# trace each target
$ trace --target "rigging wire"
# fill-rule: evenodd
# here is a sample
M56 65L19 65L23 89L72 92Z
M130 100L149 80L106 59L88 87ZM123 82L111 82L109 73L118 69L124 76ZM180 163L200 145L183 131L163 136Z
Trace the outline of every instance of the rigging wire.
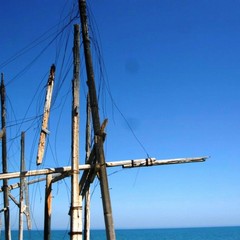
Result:
M59 165L58 160L56 157L56 155L54 153L53 149L51 145L51 143L52 142L48 141L46 150L48 147L48 145L53 159L57 167ZM47 150L46 151L47 153ZM46 157L46 154L45 155Z
M61 38L60 36L59 41L56 41L56 50L55 59L56 65L60 56L61 49L62 45L61 47L62 40L61 40L63 35L61 35ZM72 8L70 12L67 17L69 18L69 21L71 21L71 19L77 19L79 16L79 12L75 13L76 9L76 4L77 3L73 2ZM67 1L65 5L65 6L64 6L60 15L60 19L62 18L64 10L65 10L65 7L67 5ZM60 21L58 25L58 27L59 29L62 22L63 24L63 21ZM65 17L64 20L66 19Z
M7 156L10 167L15 171L17 166L16 162L18 163L19 161L14 161L14 163L11 161L9 161L10 160L15 157L20 148L19 145L16 144L16 141L13 141L11 138L11 137L13 133L12 128L9 128L9 132L10 138L8 136L7 142L7 149L8 147L7 153L11 152L11 156L9 153ZM13 108L11 101L6 92L6 104L7 106L9 105L11 109L11 111L8 110L8 106L7 108L6 106L6 115L7 119L6 122L8 122L8 118L11 117L14 117L12 118L16 119L16 116L14 111ZM12 147L13 143L15 145L16 149ZM10 115L10 113L12 113L11 116ZM8 134L6 135L7 137L8 135Z
M71 91L71 89L69 89L65 96L62 100L63 101L62 106L60 112L60 113L56 126L56 131L54 144L54 148L55 158L58 159L57 148L57 140L58 134L60 131L59 132L60 124L64 108L65 105L68 99L68 97Z
M60 74L60 81L57 82L59 83L57 86L57 93L53 98L53 104L54 108L52 110L56 109L60 107L62 108L61 113L63 110L63 108L67 100L70 90L67 90L67 92L64 97L62 97L60 98L60 102L57 107L56 104L56 99L59 98L59 94L61 87L62 89L63 84L65 81L72 66L72 63L70 63L70 58L69 56L67 61L65 61L65 59L68 43L69 37L67 37L67 40L65 45L64 58L62 61L62 66ZM58 159L57 155L55 155L54 156L53 151L50 141L49 140L47 146L49 146L53 157L55 159L55 163L59 164L58 163ZM64 61L65 62L67 62L66 69L67 70L63 70ZM68 187L68 183L67 185L65 178L63 181L65 185L66 189ZM58 125L57 128L55 138L57 137L58 129ZM60 122L61 118L62 112L58 118ZM68 195L68 200L69 198L69 193ZM66 191L67 193L69 192L67 191ZM61 50L63 49L62 47ZM65 73L63 72L65 71ZM56 61L57 63L57 60ZM55 142L56 144L56 141Z
M96 37L94 34L96 32L93 27L91 27L92 36L94 50L96 55L98 56L97 61L99 64L99 72L100 80L98 88L99 91L102 95L105 88L106 89L111 99L112 103L126 122L128 126L135 138L146 153L148 156L148 154L142 143L140 141L135 134L129 123L114 101L111 93L108 81L104 77L104 71L105 67L102 59L101 50ZM59 32L58 30L57 34L43 49L36 58L34 58L30 64L29 64L12 79L8 83L7 85L11 84L15 80L24 74L28 70L31 68L31 67L46 50L60 37L59 43L59 48L56 52L55 62L57 62L60 55L60 47L62 43L62 39L64 39L63 33L69 25L73 20L73 19ZM69 37L67 34L64 50L63 57L61 64L60 79L59 84L57 88L59 90L61 89L67 77L69 72L72 65L69 64L69 66L66 71L64 75L62 68L66 60L66 55ZM42 200L42 197L39 184L38 183L35 189L35 196L33 196L34 201L34 207L33 211L34 213L37 191L40 196L40 200ZM15 126L19 125L22 127L22 123L27 123L31 121L27 116L28 110L26 111L25 116L20 124L17 124L17 120L15 118ZM40 127L40 117L43 115L36 115L32 122L31 129L37 122ZM61 113L59 117L59 122L60 122L64 104L65 104L67 100L67 96L68 96L70 92L68 89L64 102L61 98L63 105L60 103L62 107ZM58 161L57 155L54 156L50 142L48 142L47 146L49 145L51 151L55 162ZM59 94L54 96L54 104L58 98ZM92 195L99 184L99 180L93 190ZM114 174L121 171L116 171L109 175L109 176ZM32 100L28 108L29 110L31 106L33 101ZM59 126L57 127L56 136L57 136ZM105 111L106 106L103 106L103 110ZM36 140L32 142L35 146ZM64 182L67 188L67 185L64 178ZM34 222L37 228L36 222L34 218ZM14 139L18 138L17 134ZM36 94L32 97L35 98ZM15 60L14 58L11 62ZM94 26L92 23L91 26ZM15 57L19 57L18 55ZM63 74L63 78L61 77ZM40 89L39 87L37 91ZM100 94L98 97L100 98ZM29 127L28 130L31 128ZM20 132L20 126L19 129ZM32 153L33 156L33 150ZM25 53L20 53L23 54Z
M98 179L94 181L95 183L95 184L92 191L90 199L92 199L93 196L97 187L101 184L100 183L99 179Z
M58 30L54 31L53 33L48 36L46 36L46 35L58 26L59 26L60 23L65 21L71 14L72 17L72 10L64 19L48 29L48 30L39 36L30 43L28 44L12 56L6 60L4 62L0 63L0 69L6 66L14 61L28 52L39 45L43 42L50 38L52 36L56 35L58 32ZM78 15L77 15L71 20L77 19ZM44 38L45 35L46 37Z
M47 45L33 61L24 68L24 70L19 73L15 78L8 82L8 84L15 79L29 67L30 67L33 62L54 42L54 40L56 40L60 33L62 33L70 24L73 20L72 18L71 21L61 29L58 33L51 41L51 42L47 44ZM33 100L37 95L38 94L34 94L34 96L28 108L22 121L19 123L20 125L16 135L14 139L13 137L12 140L18 138L20 136L19 131L22 126L22 124L27 122L31 120L26 118L28 112L30 108L32 103L34 102ZM37 115L34 119L33 117L34 122L33 120L32 126L29 127L28 130L34 125L35 125L36 120L39 121L42 115ZM11 125L15 125L17 124L17 121L15 121L15 124L14 123ZM40 88L38 86L37 90L38 92ZM66 76L65 75L63 79L65 79Z
M63 61L62 66L60 69L60 74L58 75L60 75L58 79L60 81L55 81L57 82L54 93L53 92L52 102L52 106L54 106L54 105L56 101L56 100L60 94L61 90L63 87L64 83L65 83L71 69L73 64L71 61L71 55L70 53L66 63L65 64L65 69L63 70L62 71L64 63ZM65 57L65 52L64 54L64 59Z
M55 62L57 62L58 58L57 54L58 52L60 57L60 51L64 50L64 58L61 65L63 67L64 63L67 62L65 69L61 68L61 82L60 80L57 91L61 89L65 81L72 66L72 63L70 63L70 55L67 60L66 55L67 49L70 32L69 27L72 22L77 18L75 17L70 19L70 20L60 31L56 31L49 36L41 38L41 41L36 41L22 50L18 52L15 56L9 59L0 65L0 67L4 67L16 60L18 58L22 56L29 51L42 43L47 40L51 37L51 40L31 62L20 71L17 75L7 82L6 86L10 84L29 70L32 66L48 48L62 36L62 39L58 41L59 50L56 51L56 55ZM12 142L20 136L19 132L23 125L24 124L31 123L27 130L32 129L37 123L40 127L42 114L41 115L37 114L33 117L27 117L27 116L32 105L38 95L37 93L41 93L40 97L44 96L41 91L40 84L43 82L41 81L27 109L23 118L17 120L16 118L12 121L10 123L7 127L18 127L17 134L11 137ZM34 216L33 211L34 213L36 207L35 205L37 196L40 196L40 201L42 201L42 197L39 184L34 184L32 195L31 199L33 199L33 205L31 205L31 210L32 214L31 214L35 224L35 228L38 229ZM61 99L59 100L61 101L57 107L58 108L65 104L65 103L70 92L69 89L66 94L65 100ZM35 145L36 147L36 137L39 133L35 133L35 140L32 141L32 148L30 156L31 156L33 156L34 150ZM63 38L67 38L66 45L65 43L65 48L62 48L62 42L61 44ZM54 97L54 104L59 95L57 93ZM38 106L39 108L42 102L39 97ZM32 160L29 163L29 169L31 169ZM64 183L67 189L68 185L64 179ZM64 30L68 30L68 34L62 35L67 32ZM52 153L52 148L50 144L49 145ZM56 35L52 38L53 34ZM54 156L53 154L54 159L56 159ZM46 77L46 73L44 77ZM32 157L29 159L33 159ZM69 200L69 194L68 197Z
M14 144L16 139L19 139L21 135L20 130L23 124L27 122L31 122L31 125L24 131L27 132L35 123L35 121L40 119L40 116L31 117L30 119L26 118L26 116L33 101L31 101L31 102L24 116L24 118L19 121L20 120L16 120L16 118L12 104L10 99L8 95L6 94L8 102L9 103L11 108L11 113L12 111L15 119L14 121L7 121L12 123L10 124L12 125L7 125L7 129L8 127L11 131L12 127L10 126L19 126L16 130L15 136L12 136L9 140L10 144L11 145L7 148L12 149L12 145ZM13 161L9 161L13 169L16 171L15 166L16 168L16 162L15 160L13 165L12 162ZM35 98L36 95L35 94L32 100ZM18 144L17 146L19 146ZM19 147L18 148L19 150Z
M6 85L7 86L13 82L13 81L22 76L25 72L29 70L32 66L40 57L53 43L66 28L70 25L73 20L72 21L65 25L63 29L55 35L53 39L45 46L35 58L33 58L33 60L26 66L16 75L10 80L9 81Z
M112 104L119 113L123 119L126 123L133 136L138 143L139 145L145 153L148 158L149 156L149 154L146 148L140 140L136 134L128 120L127 120L125 116L118 106L114 99L110 89L110 85L108 80L109 79L104 77L104 73L106 73L105 66L101 52L101 47L97 38L95 32L97 32L99 37L99 32L97 27L95 28L92 26L97 26L96 22L94 21L95 19L93 13L91 12L89 7L87 7L88 12L89 16L89 22L91 22L90 27L92 35L93 43L95 47L96 52L98 56L98 60L100 68L100 74L101 78L104 82L105 88L106 89L112 103ZM92 22L91 20L92 18Z
M39 118L43 115L42 114L40 115L32 116L27 118L27 116L24 120L24 118L20 119L16 119L15 121L8 121L9 124L5 127L7 128L11 128L25 123L31 122L37 118ZM13 137L12 139L14 139Z

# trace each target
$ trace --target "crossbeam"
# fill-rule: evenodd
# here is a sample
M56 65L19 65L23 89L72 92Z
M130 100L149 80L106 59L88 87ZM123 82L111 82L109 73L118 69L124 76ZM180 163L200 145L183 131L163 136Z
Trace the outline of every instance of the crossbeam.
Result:
M56 174L52 176L54 177L53 178L52 182L54 183L66 177L68 177L63 174ZM44 181L46 181L46 177L44 177L42 178L35 179L27 182L25 183L29 185ZM8 186L9 191L13 190L14 189L20 188L20 182L19 182L17 183L16 183L9 185ZM0 190L0 192L3 192L3 187L1 187ZM68 172L65 173L68 174Z
M190 163L199 162L203 162L210 157L204 156L204 157L186 158L166 159L160 160L156 160L156 158L137 159L133 160L124 160L120 161L106 162L106 167L117 167L119 166L131 168L132 167L142 167L153 166L162 165L177 164ZM4 179L8 179L24 177L36 176L57 173L61 173L70 172L70 176L71 174L71 166L64 166L66 167L53 168L49 168L37 170L32 170L20 172L2 173L0 175L0 180ZM84 170L93 168L97 167L95 165L85 164L81 165L79 165L79 170Z

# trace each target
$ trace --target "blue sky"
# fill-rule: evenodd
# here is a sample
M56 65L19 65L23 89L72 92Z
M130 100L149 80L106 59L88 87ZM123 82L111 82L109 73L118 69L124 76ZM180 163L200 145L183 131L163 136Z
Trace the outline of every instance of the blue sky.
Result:
M120 168L108 169L115 228L221 226L240 225L239 149L240 123L239 105L240 71L240 3L236 1L188 1L165 1L104 0L89 2L89 12L96 81L100 94L100 103L101 119L109 118L105 148L107 161L142 158L148 155L160 159L186 157L212 156L206 163L188 164L123 170ZM0 71L4 73L8 97L8 119L12 127L8 127L9 165L10 171L18 171L20 131L26 131L26 159L28 168L37 169L35 162L40 120L38 116L42 111L48 72L51 64L55 63L57 68L53 110L49 128L51 132L43 165L39 168L69 165L70 157L71 82L72 76L71 60L72 36L73 29L72 24L65 28L71 16L75 16L77 12L76 1L45 1L28 1L24 4L17 1L5 2L0 9L1 22L0 35ZM69 178L53 186L53 228L68 228L69 220L67 213L69 209ZM42 219L44 196L44 182L30 187L34 227L42 228ZM92 228L104 228L103 215L98 180L92 186ZM81 162L84 162L84 148L85 106L83 102L81 110ZM81 100L85 101L86 89L84 68L82 60L81 91ZM28 46L28 51L7 64L3 63L12 56L16 57L18 52ZM127 125L130 124L138 142ZM60 32L56 41L51 40ZM17 227L17 222L13 220L13 227ZM72 23L78 23L79 19L75 19ZM17 197L18 191L12 193ZM139 140L145 149L141 148Z

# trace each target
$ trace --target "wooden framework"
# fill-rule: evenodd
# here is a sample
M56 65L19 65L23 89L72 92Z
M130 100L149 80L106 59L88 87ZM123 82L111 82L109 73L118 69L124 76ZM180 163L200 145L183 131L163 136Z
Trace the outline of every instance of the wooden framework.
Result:
M8 172L7 168L6 135L6 127L5 118L6 114L5 99L5 90L2 74L1 89L2 129L0 132L0 139L2 139L2 149L3 169L0 178L4 183L0 191L3 191L4 207L0 212L4 210L5 218L5 240L11 240L9 205L9 197L19 206L19 240L23 239L23 227L22 222L23 214L27 215L28 227L31 228L31 226L27 189L29 184L33 184L40 181L46 181L45 198L44 223L44 240L51 240L52 184L67 177L71 177L71 204L69 212L70 216L70 230L69 234L71 240L82 240L84 235L84 240L90 240L90 186L97 174L99 176L102 199L103 213L105 222L106 234L108 240L116 240L111 204L108 182L107 171L107 167L119 167L128 168L145 167L174 164L203 162L209 157L184 158L156 160L156 158L134 159L118 161L106 162L103 147L106 135L104 131L107 123L107 118L101 124L98 106L93 67L91 56L91 49L87 23L86 4L86 0L78 0L81 23L81 29L85 58L88 89L86 136L86 155L85 164L79 164L79 91L80 31L79 25L74 25L74 43L73 54L74 64L72 88L73 97L72 106L72 132L71 149L72 159L71 166L67 166L26 171L24 159L24 134L22 134L21 143L21 167L20 172ZM55 74L55 66L51 65L50 72L48 80L44 111L37 155L37 165L41 164L44 155L46 139L51 103ZM10 190L14 189L20 187L20 197L19 202L11 195ZM12 185L8 185L8 179L19 178L21 182ZM41 175L46 176L43 178L26 182L26 177L40 176ZM82 200L85 199L84 217L85 221L82 225ZM91 147L90 140L90 136L91 128L93 128L94 136L94 143ZM80 171L82 171L80 180Z

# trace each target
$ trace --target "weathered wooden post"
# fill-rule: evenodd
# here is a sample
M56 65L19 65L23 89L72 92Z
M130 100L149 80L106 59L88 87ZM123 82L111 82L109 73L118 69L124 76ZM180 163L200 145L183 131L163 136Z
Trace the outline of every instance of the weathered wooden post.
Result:
M86 153L86 159L85 163L88 163L88 161L91 151L91 109L90 105L89 94L87 96L87 108L86 115L87 113L86 126L86 149L85 147ZM89 189L87 189L85 196L84 215L84 240L90 240L90 186Z
M74 25L74 45L73 49L74 63L73 75L72 90L73 94L72 111L72 143L71 147L72 157L72 165L71 188L71 206L70 213L71 217L70 224L70 236L71 240L82 240L82 200L79 194L79 78L80 46L80 29L79 25Z
M48 174L46 180L45 198L45 206L44 223L44 240L50 240L51 238L51 222L52 204L52 174Z
M23 238L23 221L24 203L24 177L21 177L20 180L20 189L19 206L19 240L22 240ZM22 132L21 137L21 149L20 170L21 172L25 171L25 165L24 161L25 155L24 157L25 140L25 136L24 132Z
M80 17L81 21L82 33L84 50L86 67L87 76L88 80L87 84L88 84L92 117L94 133L95 137L95 150L96 158L98 162L100 167L99 172L101 192L104 216L106 230L107 240L115 240L115 233L113 221L111 202L110 198L108 181L106 167L104 152L103 146L104 138L101 128L97 97L95 84L93 67L91 55L90 42L88 31L87 21L86 6L86 0L78 0L79 5Z
M8 195L9 195L8 183L8 179L4 179L3 182L3 188L4 193L3 195L4 205L4 209L5 229L5 238L6 240L10 240L11 239L10 220L9 199ZM2 126L2 130L6 129L6 93L5 89L4 80L3 74L1 74L1 114ZM5 130L2 137L2 169L3 173L7 173L8 172L7 163L7 147L6 130Z
M46 136L49 132L47 128L48 128L48 124L50 112L52 96L53 89L55 76L55 65L52 65L50 69L50 71L47 86L47 90L45 99L45 103L43 116L42 123L41 131L39 141L37 157L37 165L40 165L42 162L44 154L45 148Z

